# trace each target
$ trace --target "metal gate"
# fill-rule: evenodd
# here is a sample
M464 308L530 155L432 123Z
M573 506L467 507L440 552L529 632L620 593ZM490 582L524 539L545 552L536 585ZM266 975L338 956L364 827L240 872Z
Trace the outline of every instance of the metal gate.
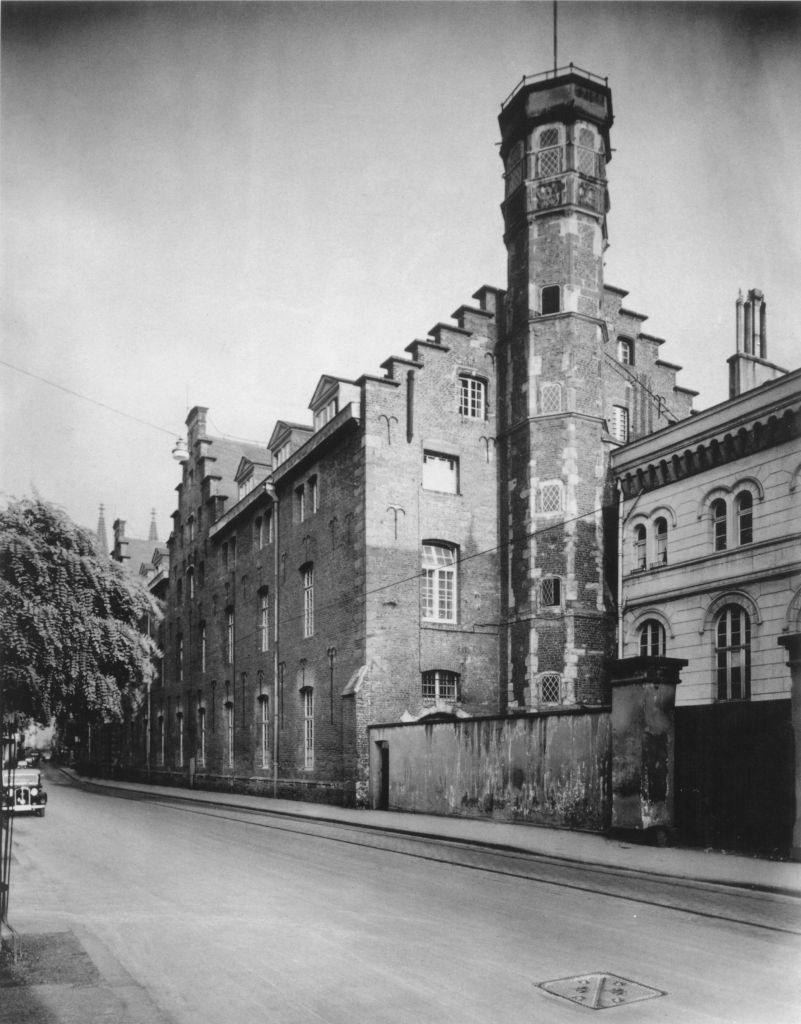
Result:
M679 841L688 845L782 857L788 856L791 847L794 816L794 741L789 700L759 702L735 702L704 706L675 708L675 775L676 787L675 818Z

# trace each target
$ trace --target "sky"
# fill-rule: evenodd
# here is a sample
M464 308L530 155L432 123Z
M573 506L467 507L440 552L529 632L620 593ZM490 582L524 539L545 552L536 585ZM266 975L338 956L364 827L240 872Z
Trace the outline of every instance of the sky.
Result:
M498 123L500 104L522 77L554 67L553 6L550 2L342 3L2 3L2 288L0 501L37 495L62 506L77 522L94 529L103 502L107 521L125 519L129 536L146 537L153 508L161 540L167 538L181 470L170 455L191 406L208 406L210 433L266 443L277 419L309 422L308 403L323 372L352 379L381 372L380 364L449 316L483 284L505 287ZM556 59L609 78L614 106L606 283L629 290L624 305L648 316L644 330L666 339L661 358L683 367L677 383L699 391L697 410L726 399L737 289L762 288L767 299L768 359L788 369L801 365L801 314L796 299L801 270L801 4L559 3Z

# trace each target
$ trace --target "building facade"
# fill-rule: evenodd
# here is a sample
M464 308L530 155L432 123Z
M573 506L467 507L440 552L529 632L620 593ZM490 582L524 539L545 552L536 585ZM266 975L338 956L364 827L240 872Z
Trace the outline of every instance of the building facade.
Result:
M768 362L763 295L755 291L738 304L737 351L730 361L731 400L702 414L691 415L694 392L677 383L678 366L661 358L663 340L644 331L645 316L625 306L626 292L604 282L612 105L607 81L572 69L523 81L502 107L500 121L505 190L502 208L508 263L507 289L483 287L451 316L382 364L382 373L349 380L323 375L311 395L309 423L277 422L266 445L247 445L207 434L206 409L192 409L170 549L163 680L153 695L150 768L163 780L357 804L382 802L370 780L370 726L530 715L608 707L617 666L633 656L688 661L677 702L686 707L788 701L790 680L775 633L798 628L797 490L798 470L798 379Z

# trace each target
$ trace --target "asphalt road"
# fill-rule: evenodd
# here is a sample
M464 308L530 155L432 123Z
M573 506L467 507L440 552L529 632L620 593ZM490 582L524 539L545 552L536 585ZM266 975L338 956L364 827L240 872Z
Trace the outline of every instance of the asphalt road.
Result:
M542 982L606 972L665 994L607 1009L602 1019L614 1021L796 1024L801 1017L801 911L797 899L571 866L551 860L402 836L378 836L355 827L85 791L51 772L47 818L17 818L9 922L25 935L61 936L66 946L49 979L42 971L28 987L0 987L0 1020L15 1024L98 1024L224 1024L246 1022L353 1024L576 1022L594 1012L540 988ZM601 1002L597 979L583 987L586 997ZM73 975L57 970L68 959ZM641 991L624 986L626 997Z

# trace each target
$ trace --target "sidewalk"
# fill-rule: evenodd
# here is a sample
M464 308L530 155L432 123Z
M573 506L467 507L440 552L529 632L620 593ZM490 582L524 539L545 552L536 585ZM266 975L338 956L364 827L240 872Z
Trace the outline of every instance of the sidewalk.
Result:
M504 849L603 868L660 876L666 878L781 893L801 898L801 864L770 861L754 857L684 848L659 848L595 834L527 825L506 824L488 820L438 816L388 811L363 810L244 794L226 793L95 779L84 779L70 769L52 765L77 783L91 788L136 791L158 798L188 801L354 825L370 829L436 838L447 841Z

